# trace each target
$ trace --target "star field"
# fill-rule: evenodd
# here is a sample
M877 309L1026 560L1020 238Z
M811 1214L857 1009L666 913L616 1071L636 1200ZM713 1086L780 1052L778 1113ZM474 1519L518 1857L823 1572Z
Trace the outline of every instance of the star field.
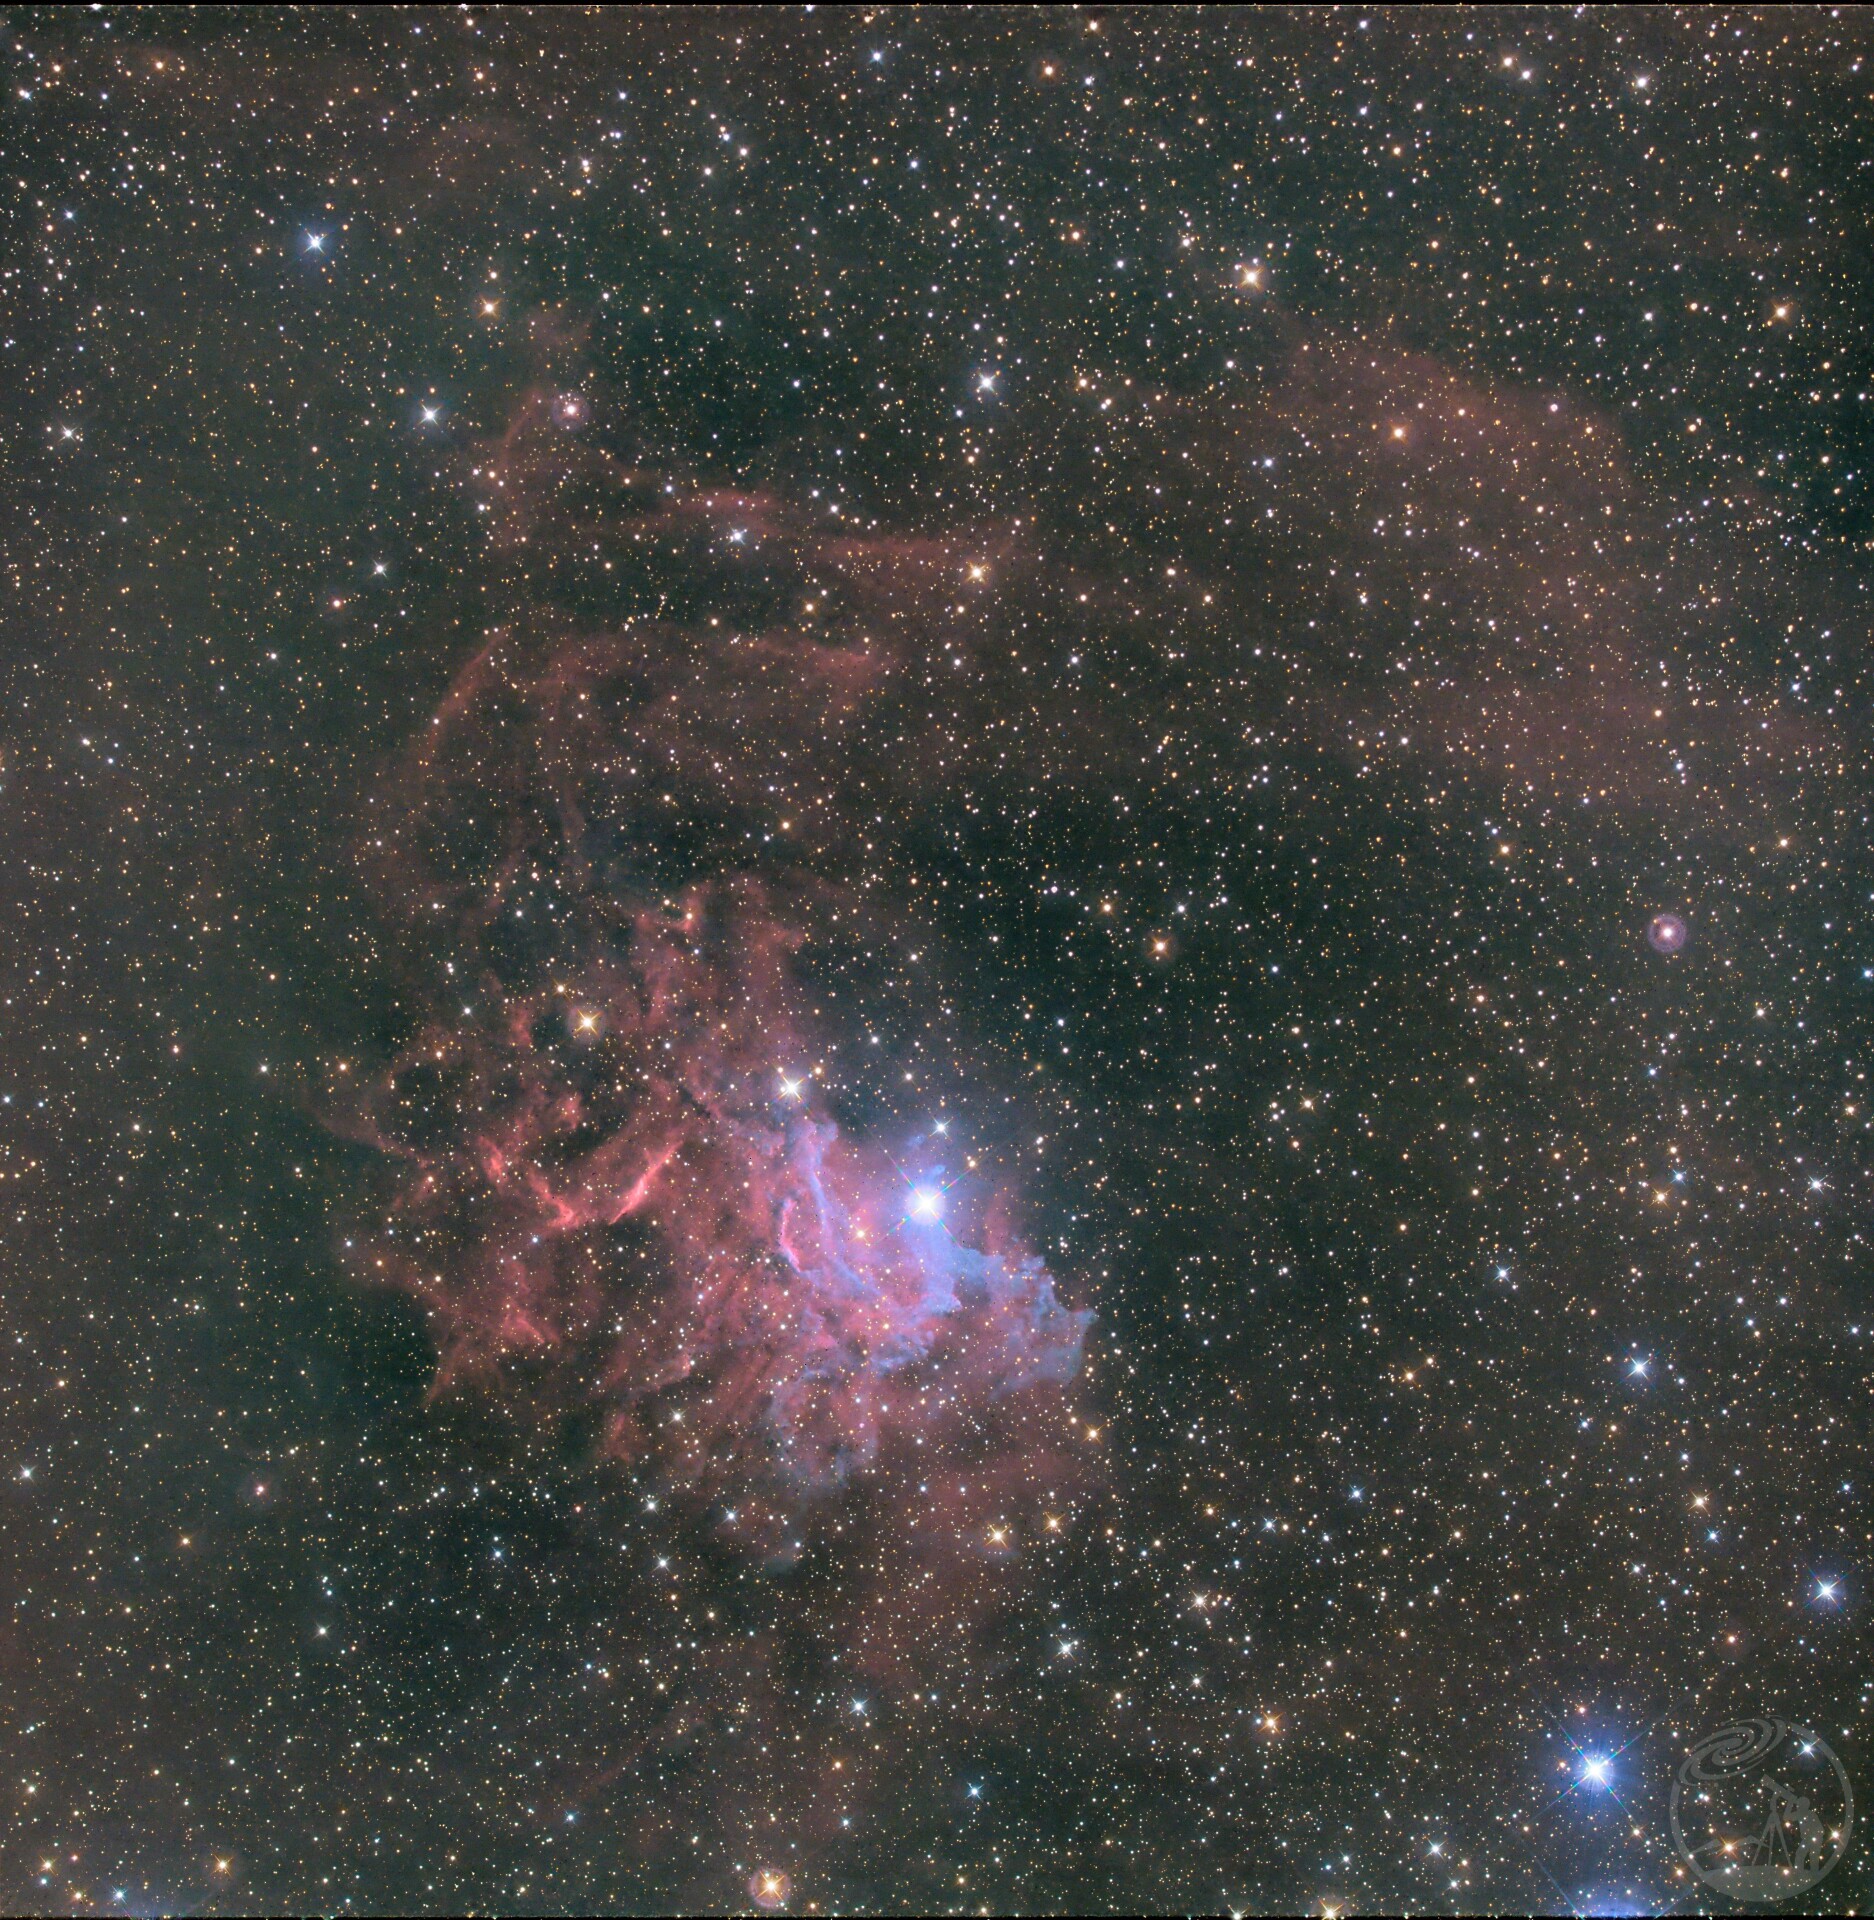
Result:
M0 879L11 937L0 955L0 1903L9 1912L1671 1912L1709 1902L1674 1849L1666 1801L1692 1741L1751 1715L1803 1722L1863 1780L1874 1303L1868 1292L1874 322L1866 291L1873 36L1854 9L112 9L8 13L0 273ZM1868 1897L1859 1840L1819 1896L1847 1911Z

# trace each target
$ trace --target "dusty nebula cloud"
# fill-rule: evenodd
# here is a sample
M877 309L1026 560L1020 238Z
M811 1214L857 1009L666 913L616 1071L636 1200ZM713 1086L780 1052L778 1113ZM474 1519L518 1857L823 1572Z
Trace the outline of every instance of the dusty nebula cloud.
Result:
M1130 453L1147 509L1113 503L1104 543L1060 516L973 523L931 501L896 526L856 520L818 488L711 479L681 457L631 444L631 421L591 380L583 328L548 311L530 323L535 372L498 432L448 449L484 517L497 613L380 795L361 849L427 1015L351 1122L402 1170L384 1231L365 1236L365 1271L422 1301L441 1352L439 1383L492 1382L501 1398L602 1410L605 1450L692 1484L831 1489L876 1461L895 1433L926 1442L1029 1389L1075 1382L1091 1312L1068 1307L1015 1228L1022 1194L958 1161L949 1120L882 1111L850 1071L875 1038L852 981L903 993L942 1011L941 1048L966 1080L984 1071L984 1040L905 850L935 806L1011 814L1040 799L1057 822L1139 802L1202 817L1204 785L1178 790L1185 758L1314 757L1359 780L1381 759L1446 779L1455 767L1648 816L1681 804L1669 761L1635 731L1647 695L1645 601L1671 595L1722 618L1722 590L1632 568L1633 489L1601 416L1467 383L1424 361L1322 335L1287 342L1258 391L1232 407L1156 394L1128 396ZM1096 469L1115 422L1094 413L1029 429L1038 499L1053 460ZM1724 763L1759 752L1756 720L1714 680L1701 716L1704 750ZM1287 587L1298 541L1343 556L1309 592ZM1461 614L1462 642L1427 659L1421 630L1429 609ZM1496 525L1511 497L1530 534L1513 554ZM1396 523L1405 552L1382 573L1374 551ZM1143 943L1155 963L1179 951L1169 928Z
M589 407L535 392L477 469L506 494L495 539L514 554L543 537L562 550L604 519L675 560L702 605L729 605L737 559L758 551L796 610L765 622L652 614L592 630L539 603L480 645L390 784L363 851L388 913L414 951L452 955L427 985L431 1014L347 1121L397 1169L386 1222L360 1241L364 1272L421 1300L441 1351L439 1385L478 1379L505 1395L602 1409L605 1450L701 1488L753 1485L799 1494L839 1487L898 1434L921 1446L1026 1390L1074 1383L1091 1311L1070 1308L1012 1228L1008 1198L957 1160L949 1121L841 1128L839 1054L862 1043L818 961L906 938L911 916L866 879L864 849L884 789L879 712L890 705L909 642L870 633L905 626L919 577L959 571L946 547L900 539L811 537L771 498L681 490L550 435ZM812 765L811 820L776 815L774 770ZM833 593L858 626L812 619Z

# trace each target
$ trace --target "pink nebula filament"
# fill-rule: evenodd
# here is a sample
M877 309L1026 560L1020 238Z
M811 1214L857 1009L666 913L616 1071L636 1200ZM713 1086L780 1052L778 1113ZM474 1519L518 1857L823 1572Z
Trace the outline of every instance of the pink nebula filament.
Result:
M1090 1313L1065 1307L1040 1259L1012 1247L974 1248L950 1230L940 1169L910 1193L888 1156L846 1139L823 1109L775 1089L776 1037L789 1041L789 938L763 895L701 890L678 913L638 912L628 945L581 978L577 1005L602 1012L582 1041L567 1031L562 986L506 1000L502 1017L473 1031L429 1029L378 1087L369 1129L411 1172L372 1265L423 1299L442 1347L442 1379L566 1362L563 1383L609 1408L609 1448L625 1458L655 1453L679 1480L703 1483L752 1474L800 1492L835 1486L874 1463L895 1431L934 1436L1020 1389L1074 1381Z

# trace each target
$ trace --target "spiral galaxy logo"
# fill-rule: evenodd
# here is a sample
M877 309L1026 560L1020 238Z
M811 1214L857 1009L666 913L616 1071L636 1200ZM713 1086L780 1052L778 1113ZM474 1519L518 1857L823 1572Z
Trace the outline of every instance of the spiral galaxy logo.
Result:
M1703 1737L1686 1755L1675 1774L1670 1805L1670 1826L1679 1857L1701 1882L1742 1902L1790 1899L1817 1886L1843 1858L1853 1829L1853 1804L1850 1780L1838 1756L1813 1729L1772 1716L1733 1724Z

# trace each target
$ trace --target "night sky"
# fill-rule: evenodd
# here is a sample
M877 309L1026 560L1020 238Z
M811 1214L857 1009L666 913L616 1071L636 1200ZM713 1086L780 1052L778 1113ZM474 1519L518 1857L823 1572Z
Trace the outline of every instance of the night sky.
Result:
M6 11L0 287L0 1904L7 1911L1688 1911L1701 1900L1668 1831L1673 1768L1701 1733L1775 1714L1820 1732L1869 1800L1873 1309L1868 1241L1874 961L1869 625L1874 603L1874 16L1853 10L66 9ZM1813 1899L1866 1902L1864 1836Z

